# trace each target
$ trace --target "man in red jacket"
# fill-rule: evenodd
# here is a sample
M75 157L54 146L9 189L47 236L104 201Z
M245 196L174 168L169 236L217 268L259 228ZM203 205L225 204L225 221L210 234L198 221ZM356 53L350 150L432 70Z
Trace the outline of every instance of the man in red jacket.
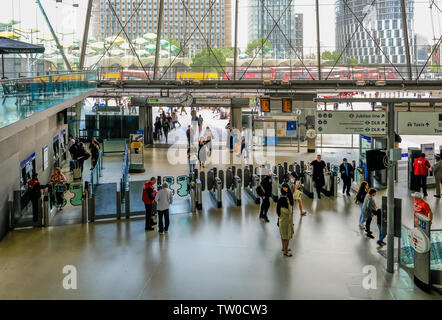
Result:
M421 186L423 191L425 197L426 195L427 197L427 188L426 181L428 173L428 171L431 167L429 161L425 158L425 154L423 152L420 157L416 159L415 160L413 164L414 172L415 177L416 175L417 183L417 191L421 192L420 191Z
M154 230L153 225L155 225L152 218L153 206L155 202L156 191L154 190L154 186L156 183L157 179L153 176L150 180L145 183L142 196L142 201L144 202L146 211L145 222L145 229L146 231L150 231Z

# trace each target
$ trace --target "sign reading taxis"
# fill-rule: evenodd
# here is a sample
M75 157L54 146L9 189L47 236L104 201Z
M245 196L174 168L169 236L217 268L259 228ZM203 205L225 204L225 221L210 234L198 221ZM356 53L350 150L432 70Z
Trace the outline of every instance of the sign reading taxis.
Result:
M316 111L316 123L317 133L322 134L353 134L376 135L383 135L387 134L387 115L385 111Z
M433 112L423 111L419 112L411 111L398 112L398 134L411 135L442 135L442 112Z

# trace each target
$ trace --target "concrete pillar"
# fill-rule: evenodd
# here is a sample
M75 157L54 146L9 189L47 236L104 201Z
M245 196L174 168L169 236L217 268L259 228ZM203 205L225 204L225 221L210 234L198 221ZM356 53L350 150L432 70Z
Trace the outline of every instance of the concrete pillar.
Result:
M242 128L242 108L248 107L249 105L249 99L245 98L232 98L230 117L231 126L240 129Z

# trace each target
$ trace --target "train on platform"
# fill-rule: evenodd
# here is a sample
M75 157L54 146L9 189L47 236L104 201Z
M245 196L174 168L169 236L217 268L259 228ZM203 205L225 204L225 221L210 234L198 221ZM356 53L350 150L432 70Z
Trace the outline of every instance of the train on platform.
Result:
M236 73L236 80L281 80L285 81L298 80L319 80L318 67L249 67L238 67ZM355 67L321 67L321 80L380 80L401 79L393 67L381 66L368 67L360 66ZM192 80L196 81L207 80L235 80L233 67L227 67L224 71L218 72L174 72L173 68L169 71L169 75L164 76L163 79L170 80L171 77L176 80ZM115 72L109 72L101 73L100 79L111 80L152 80L154 73L151 71L125 69ZM157 80L163 77L162 72L157 72Z

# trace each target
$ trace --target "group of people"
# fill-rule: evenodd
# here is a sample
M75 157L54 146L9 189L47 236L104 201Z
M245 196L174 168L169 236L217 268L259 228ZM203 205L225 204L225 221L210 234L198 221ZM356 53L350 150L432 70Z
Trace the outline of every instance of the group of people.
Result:
M426 156L423 152L419 157L414 160L413 165L414 174L416 177L418 191L411 194L414 200L414 213L422 214L432 221L433 215L431 208L424 198L428 196L426 182L429 169L432 168L436 184L436 192L435 197L440 199L440 186L442 182L442 162L440 156L436 156L436 163L433 167L426 158ZM374 239L370 227L374 215L377 219L377 224L379 231L379 238L376 243L381 246L387 244L383 241L386 236L387 217L377 205L375 201L375 197L377 193L377 189L370 188L368 182L362 181L355 198L355 203L360 206L359 226L361 229L365 229L366 235L369 238ZM420 192L421 188L423 192Z
M91 169L92 171L98 161L101 148L100 143L94 138L92 138L90 143L88 147L90 153L86 151L84 144L82 143L80 139L76 139L71 135L69 135L68 144L68 149L71 155L72 160L76 161L82 173L83 170L84 161L91 157Z
M196 144L192 142L197 138L196 133L194 128L193 130L191 124L186 131L187 142L188 144L187 153L189 165L189 172L192 173L196 167L198 161L200 169L205 167L205 163L207 160L207 155L212 153L212 146L213 134L209 126L207 126L203 134L199 136L198 143Z
M245 159L249 158L249 140L250 136L249 134L249 130L243 127L241 131L233 126L231 126L229 121L225 129L229 130L228 134L227 145L231 152L235 152L238 157L241 157L243 152L245 151Z
M157 178L153 177L145 183L143 190L142 196L142 200L145 206L145 231L153 231L154 227L157 223L153 220L155 213L154 206L156 206L156 210L158 214L158 228L159 234L168 233L168 229L170 224L169 214L169 210L170 206L173 202L173 196L171 191L168 187L168 183L164 181L158 191L155 190L155 186L157 182Z
M38 220L38 211L39 205L38 200L41 199L42 191L47 188L51 188L52 191L51 196L54 196L55 204L57 208L61 211L64 205L64 193L67 187L66 186L67 180L65 176L62 172L61 168L56 167L53 173L50 178L49 183L45 185L40 183L38 178L38 174L34 172L31 178L27 183L28 187L29 197L32 205L33 219L35 224Z
M289 177L285 177L285 181L282 185L280 195L278 199L276 211L278 216L278 220L277 224L279 227L282 244L282 251L284 256L291 257L289 242L292 238L294 233L293 212L296 205L299 206L300 217L304 216L308 213L303 210L302 197L302 182L295 172L293 172ZM269 222L268 213L270 206L270 200L272 197L272 180L273 172L269 171L267 175L262 178L260 185L257 189L257 193L261 200L260 214L259 218L266 222Z
M160 116L157 116L154 123L154 140L160 140L162 136L164 136L167 144L168 142L168 135L171 130L176 130L178 124L181 128L181 123L179 122L178 115L178 109L170 109L166 116L165 111L160 108Z

